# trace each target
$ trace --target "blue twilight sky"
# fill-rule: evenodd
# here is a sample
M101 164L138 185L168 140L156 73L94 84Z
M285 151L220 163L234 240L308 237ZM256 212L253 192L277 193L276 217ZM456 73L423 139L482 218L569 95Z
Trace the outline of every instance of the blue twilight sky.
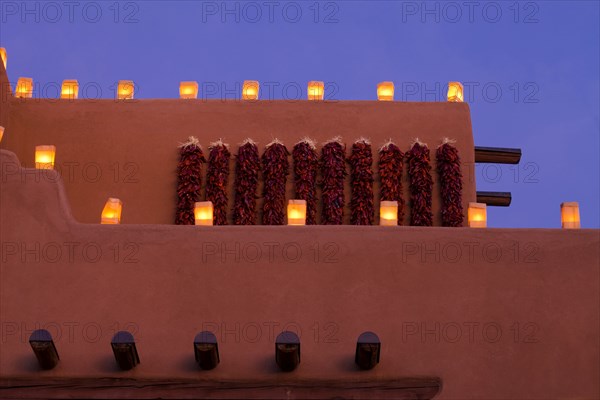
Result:
M41 83L45 97L57 96L57 84L68 78L78 79L86 97L114 97L114 83L120 79L133 79L139 87L137 98L178 98L178 83L184 79L210 83L200 89L209 98L231 97L237 83L249 78L273 83L272 98L297 98L296 89L312 79L330 82L327 97L341 100L376 99L375 84L388 79L395 82L397 100L420 101L444 101L444 85L451 80L466 82L476 145L523 148L523 157L520 166L480 165L475 170L478 190L512 191L512 207L488 209L490 227L560 227L559 204L564 201L580 202L583 227L600 227L600 120L600 10L598 1L310 1L0 1L0 46L7 48L9 79L14 82L20 76L28 76Z

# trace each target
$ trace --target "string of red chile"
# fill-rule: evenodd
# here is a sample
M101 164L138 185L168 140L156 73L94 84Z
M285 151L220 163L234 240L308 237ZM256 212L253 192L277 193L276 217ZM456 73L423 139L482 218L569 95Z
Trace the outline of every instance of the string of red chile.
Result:
M341 225L343 222L343 213L345 204L344 191L344 179L347 174L345 162L345 145L342 144L339 138L335 138L324 145L321 150L321 173L322 179L321 183L322 189L322 224L327 225Z
M234 183L235 191L233 214L233 220L235 225L256 225L256 194L258 183L258 177L260 165L260 161L258 149L256 145L251 139L247 139L239 148L236 158L235 177Z
M373 161L371 145L366 139L360 139L352 145L351 154L348 160L350 165L351 179L351 224L356 225L372 225L374 217L373 176L372 165Z
M407 158L410 187L411 219L411 225L416 226L432 226L433 222L432 205L432 198L433 180L431 175L430 152L426 144L420 143L417 138L416 142L406 154Z
M442 143L438 148L436 153L437 169L440 181L440 188L442 203L441 211L442 221L442 226L449 227L459 227L463 225L462 186L462 180L461 163L457 147L452 145L453 141L445 138Z
M188 142L181 144L180 149L180 158L177 169L178 180L177 181L177 203L175 220L175 224L180 225L195 225L194 211L195 203L200 200L201 182L202 164L206 161L198 141L196 137L189 137Z
M404 154L397 145L390 141L381 147L379 154L379 162L378 167L380 179L380 197L381 201L397 201L398 205L398 224L402 225L404 218L404 200L402 194L402 184L403 164Z
M316 224L317 203L316 192L316 183L318 168L318 157L315 145L310 139L304 139L295 145L292 151L292 155L294 166L295 192L295 199L305 200L307 205L306 220L306 225L312 225Z
M213 202L214 216L213 221L214 225L227 225L227 213L228 199L227 188L229 173L229 165L231 155L227 145L220 140L211 144L209 148L209 155L206 182L206 200Z
M262 156L263 174L264 183L263 192L263 206L262 221L263 225L285 225L286 205L285 198L287 177L289 170L289 163L288 159L289 153L287 149L282 143L276 139L267 145Z

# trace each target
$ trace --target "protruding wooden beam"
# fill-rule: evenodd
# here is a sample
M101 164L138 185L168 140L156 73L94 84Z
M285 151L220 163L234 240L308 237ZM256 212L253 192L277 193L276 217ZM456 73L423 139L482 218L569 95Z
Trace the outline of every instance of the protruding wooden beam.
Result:
M314 399L347 398L392 398L401 400L420 399L427 400L432 399L439 393L442 386L441 379L436 377L424 377L389 379L373 379L349 380L341 378L337 380L315 380L304 378L297 378L284 381L274 374L271 380L229 381L204 379L200 377L196 380L161 379L150 380L127 378L82 378L36 377L20 380L3 378L0 382L0 391L3 399L52 399L101 397L108 399L137 398L156 398L169 399L192 398L221 399L225 398L237 399L291 398Z
M489 163L512 164L518 164L520 161L522 153L521 149L511 148L483 147L475 146L475 163Z
M510 206L512 197L510 192L495 192L477 191L477 203L484 203L489 206L493 206L506 207Z

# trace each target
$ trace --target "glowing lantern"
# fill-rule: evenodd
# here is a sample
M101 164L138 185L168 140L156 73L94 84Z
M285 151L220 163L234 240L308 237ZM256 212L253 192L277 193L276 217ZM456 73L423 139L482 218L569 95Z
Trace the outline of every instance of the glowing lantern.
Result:
M245 100L258 100L259 94L259 82L257 81L244 81L242 91L242 98Z
M306 218L307 206L305 200L289 200L287 210L288 221L288 225L306 225Z
M378 100L381 101L393 101L394 99L394 83L392 82L382 82L378 84L377 89Z
M310 81L308 84L308 100L315 101L320 101L324 99L324 82L320 81Z
M483 228L487 227L487 211L485 203L480 203L470 202L468 209L468 223L469 227L476 228Z
M16 97L27 98L31 98L33 93L33 79L31 78L26 78L22 77L18 79L17 84L15 91L15 95Z
M35 147L35 169L54 169L54 164L56 149L55 145L40 145Z
M120 224L121 215L122 211L122 201L117 198L109 198L106 203L103 209L101 216L101 224Z
M180 98L183 99L196 99L198 95L198 83L194 81L186 81L180 83Z
M565 202L561 204L561 220L563 229L581 229L580 221L580 217L579 206L578 202Z
M129 80L122 80L118 82L117 94L117 98L123 100L133 99L134 97L134 82Z
M398 201L381 201L380 206L380 226L394 226L398 225Z
M62 84L61 95L61 99L77 99L78 97L78 92L79 88L78 81L76 80L64 80Z
M463 89L463 85L459 82L449 82L448 87L448 93L447 98L449 102L463 102L464 100Z
M1 126L0 127L0 143L2 140L5 128Z
M204 202L196 202L194 211L195 217L195 225L212 226L214 217L213 203L210 201L206 201Z
M0 48L0 57L4 66L5 70L7 67L7 53L5 48Z

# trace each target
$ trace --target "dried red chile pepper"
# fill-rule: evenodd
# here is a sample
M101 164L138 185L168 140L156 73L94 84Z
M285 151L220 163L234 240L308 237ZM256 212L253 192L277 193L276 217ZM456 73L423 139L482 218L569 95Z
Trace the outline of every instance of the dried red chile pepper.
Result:
M438 148L436 153L437 169L439 175L442 206L441 210L442 222L442 226L451 227L458 227L463 226L462 183L462 179L461 162L457 148L452 145L450 140L444 139L443 143Z
M430 152L426 144L422 144L418 140L406 154L407 158L410 187L411 225L416 226L432 226L433 222L432 205L432 198L433 180L431 175Z
M235 225L256 225L256 194L260 164L258 149L255 143L248 138L239 148L236 160L234 188L235 186L235 193L233 215L233 220Z
M177 170L178 177L177 188L177 206L175 220L175 224L180 225L195 225L195 220L194 212L195 204L200 199L201 183L202 164L206 161L201 148L198 143L198 140L194 137L189 137L188 142L184 143L180 146L180 158Z
M263 189L263 206L262 223L265 225L285 225L286 205L285 198L287 177L289 169L289 163L288 159L289 153L286 147L276 140L267 145L262 157L264 186Z
M372 225L374 217L373 192L373 176L372 165L373 159L371 145L367 140L361 139L352 145L351 154L348 160L350 165L351 177L351 223L354 225Z
M321 171L322 179L321 183L322 187L322 200L323 204L322 213L322 224L327 225L341 225L343 222L343 213L345 204L344 191L344 180L347 175L345 161L345 146L341 144L340 140L336 138L324 145L321 150Z
M230 156L231 156L228 145L219 140L209 146L209 155L206 182L206 200L213 202L214 214L213 221L215 225L227 225L227 211L228 201L227 188L229 173Z
M398 205L398 222L400 226L404 218L404 200L402 196L402 179L404 154L399 147L390 141L383 146L379 152L379 174L381 183L380 188L380 201L397 201Z
M305 139L296 144L293 149L292 155L294 166L295 190L295 199L305 200L307 204L306 221L307 226L316 224L317 201L316 194L316 183L318 167L318 156L313 142L309 139Z

